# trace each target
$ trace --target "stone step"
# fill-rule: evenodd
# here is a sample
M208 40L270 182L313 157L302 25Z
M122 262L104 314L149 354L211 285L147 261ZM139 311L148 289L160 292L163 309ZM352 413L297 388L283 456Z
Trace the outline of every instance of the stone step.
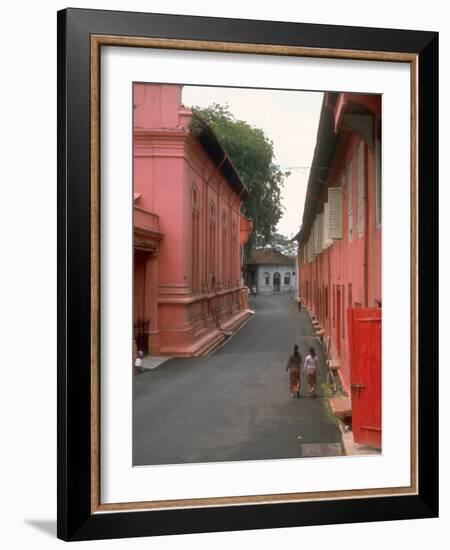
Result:
M380 454L381 450L368 445L356 443L354 440L353 432L350 431L342 434L342 444L343 450L345 455L351 456Z
M342 419L347 418L352 416L352 412L351 399L348 397L335 397L329 399L329 403L333 414L337 416Z

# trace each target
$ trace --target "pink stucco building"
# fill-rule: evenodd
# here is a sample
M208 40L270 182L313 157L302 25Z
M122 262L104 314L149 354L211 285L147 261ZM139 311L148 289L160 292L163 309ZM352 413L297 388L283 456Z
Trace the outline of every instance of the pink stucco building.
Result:
M248 318L247 293L241 279L242 249L251 230L251 222L241 214L241 204L249 192L211 128L188 108L184 107L181 100L182 86L136 83L134 87L134 300L135 348L155 354L186 355L200 355L217 345ZM195 122L195 132L191 130L193 117Z
M330 338L330 356L341 362L340 375L345 389L350 395L351 377L351 362L349 344L348 310L356 308L382 308L381 269L382 221L381 180L381 96L349 93L326 93L324 97L311 172L309 180L301 230L298 235L299 247L300 294L304 303L319 321L325 335Z

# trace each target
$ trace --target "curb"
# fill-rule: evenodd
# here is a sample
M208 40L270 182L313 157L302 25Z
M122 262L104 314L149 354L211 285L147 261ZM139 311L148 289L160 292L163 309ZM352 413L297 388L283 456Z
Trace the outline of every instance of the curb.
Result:
M200 357L208 357L214 353L219 349L229 342L242 328L252 319L255 313L253 310L247 309L248 315L233 331L224 331L223 335L223 339L217 342L217 344L213 345L202 354L201 353Z

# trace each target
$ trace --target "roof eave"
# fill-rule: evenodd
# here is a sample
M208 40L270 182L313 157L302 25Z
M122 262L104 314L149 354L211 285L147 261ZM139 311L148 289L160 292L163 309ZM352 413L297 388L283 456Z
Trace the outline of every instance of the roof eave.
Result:
M247 199L250 195L249 191L239 174L231 159L223 147L211 126L194 110L191 125L191 129L196 138L206 151L211 159L230 184L234 191L243 199Z
M318 128L315 148L307 187L301 229L294 239L298 240L300 245L304 243L309 236L314 217L321 203L320 197L324 186L328 181L328 172L334 156L338 142L338 136L334 128L334 110L330 109L330 105L337 99L338 93L324 93Z

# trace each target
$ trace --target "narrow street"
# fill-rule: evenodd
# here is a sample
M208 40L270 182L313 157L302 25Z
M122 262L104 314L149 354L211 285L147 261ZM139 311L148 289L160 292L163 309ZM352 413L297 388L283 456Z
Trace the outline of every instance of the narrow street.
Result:
M299 313L292 295L257 296L250 298L250 306L256 313L243 328L211 356L200 358L177 358L169 360L156 369L134 376L133 465L138 465L290 458L298 457L341 454L339 429L326 408L322 395L321 384L325 382L324 362L306 312ZM304 359L310 345L315 346L321 361L318 383L318 398L307 398L306 381L302 378L301 399L291 399L285 368L291 349L296 342Z

